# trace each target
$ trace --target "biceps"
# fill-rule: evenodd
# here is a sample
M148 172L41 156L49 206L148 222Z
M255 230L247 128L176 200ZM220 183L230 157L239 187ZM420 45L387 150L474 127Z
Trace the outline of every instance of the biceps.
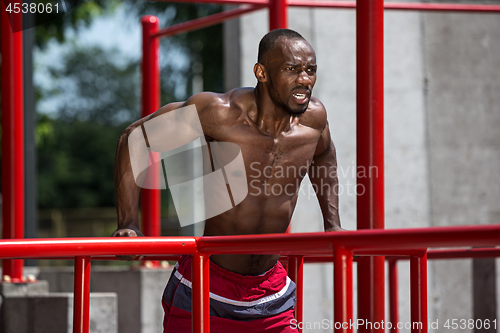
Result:
M314 154L315 156L323 154L325 151L329 150L332 145L332 143L328 123L325 128L322 132L317 144L316 149Z

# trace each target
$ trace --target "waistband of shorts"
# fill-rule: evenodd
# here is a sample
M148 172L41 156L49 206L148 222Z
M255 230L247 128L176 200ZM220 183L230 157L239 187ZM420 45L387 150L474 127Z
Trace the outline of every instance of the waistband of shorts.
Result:
M218 265L210 260L210 273L224 278L224 279L232 282L239 285L249 285L254 286L263 282L267 280L272 276L276 274L282 274L283 278L286 279L287 274L281 263L279 261L270 269L263 274L255 276L251 275L242 275L228 270ZM190 265L192 261L192 257L189 255L180 257L182 258L178 261L180 266L189 264Z

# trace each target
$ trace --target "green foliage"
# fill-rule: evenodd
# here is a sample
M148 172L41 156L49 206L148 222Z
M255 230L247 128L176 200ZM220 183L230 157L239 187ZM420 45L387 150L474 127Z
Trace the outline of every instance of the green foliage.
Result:
M39 122L44 125L37 127L45 132L37 134L42 138L38 145L38 199L40 208L89 207L109 207L114 205L113 178L114 154L117 140L124 126L107 126L96 122L75 120L69 123L59 119L52 119L44 115Z
M115 147L119 136L126 126L137 117L139 102L139 90L137 64L131 63L119 67L114 60L116 52L103 50L97 47L87 49L75 48L67 54L60 69L51 68L51 73L56 83L55 91L62 99L62 106L58 113L58 117L40 116L37 125L36 137L38 152L38 196L40 208L110 207L114 205L113 174Z
M110 13L116 8L119 3L119 0L84 0L79 2L77 6L63 15L60 15L52 19L48 19L47 14L43 13L37 13L35 17L35 22L42 22L44 23L37 26L35 32L35 42L36 46L42 49L45 48L48 42L53 39L57 40L60 43L64 43L68 32L70 28L77 32L82 29L89 26L95 18L104 14ZM36 2L53 3L48 0L43 0L41 1L34 1Z
M223 92L223 65L222 24L213 26L167 38L161 40L161 71L162 105L177 100L185 100L192 94L193 66L197 63L201 64L205 91ZM133 6L139 15L157 15L160 20L161 27L168 27L183 22L221 12L222 7L217 5L201 5L185 3L180 3L145 1L140 2L128 1L126 6ZM188 83L183 94L164 94L163 92L174 92L181 81ZM175 61L175 57L179 57L179 51L183 56L189 65L180 69Z
M42 93L46 96L52 93L58 97L62 106L58 112L58 117L66 122L75 120L84 121L90 121L113 126L114 124L133 121L138 115L140 94L139 77L139 64L135 60L121 65L116 62L117 50L105 50L96 46L84 48L74 45L70 52L64 57L62 66L54 67L49 69L51 75L54 80L54 84L49 91Z
M40 208L114 207L113 171L115 150L118 138L125 127L139 117L140 104L139 61L128 59L117 50L106 50L98 46L82 48L72 41L65 41L73 44L60 65L51 67L50 74L53 83L50 88L37 86L35 91L41 100L52 98L57 100L58 109L53 111L54 116L39 115L36 136L38 163L38 199ZM191 94L194 64L201 63L203 67L204 90L223 92L222 51L222 24L161 41L161 104L177 100L184 100ZM162 27L221 11L219 6L200 6L189 4L175 4L167 2L130 2L126 2L132 24L139 24L139 15L150 14L159 16ZM112 10L115 2L96 0L81 3L75 12L59 22L37 27L37 44L42 47L51 37L63 41L68 28L80 29L91 22L94 17ZM185 64L179 65L179 57ZM164 207L168 200L162 200Z

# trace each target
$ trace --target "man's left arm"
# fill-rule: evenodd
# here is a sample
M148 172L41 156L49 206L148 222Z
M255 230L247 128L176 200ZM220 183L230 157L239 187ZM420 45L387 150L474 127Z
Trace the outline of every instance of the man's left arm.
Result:
M339 231L343 230L340 223L339 210L338 185L336 151L335 147L331 139L328 125L327 123L321 134L308 174L317 196L323 216L325 231Z

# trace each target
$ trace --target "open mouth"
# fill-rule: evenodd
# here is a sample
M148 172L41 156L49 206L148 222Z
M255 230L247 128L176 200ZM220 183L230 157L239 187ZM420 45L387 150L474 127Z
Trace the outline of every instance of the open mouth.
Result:
M299 104L303 104L307 102L308 102L309 98L309 94L305 93L300 93L296 92L292 94L293 99Z

